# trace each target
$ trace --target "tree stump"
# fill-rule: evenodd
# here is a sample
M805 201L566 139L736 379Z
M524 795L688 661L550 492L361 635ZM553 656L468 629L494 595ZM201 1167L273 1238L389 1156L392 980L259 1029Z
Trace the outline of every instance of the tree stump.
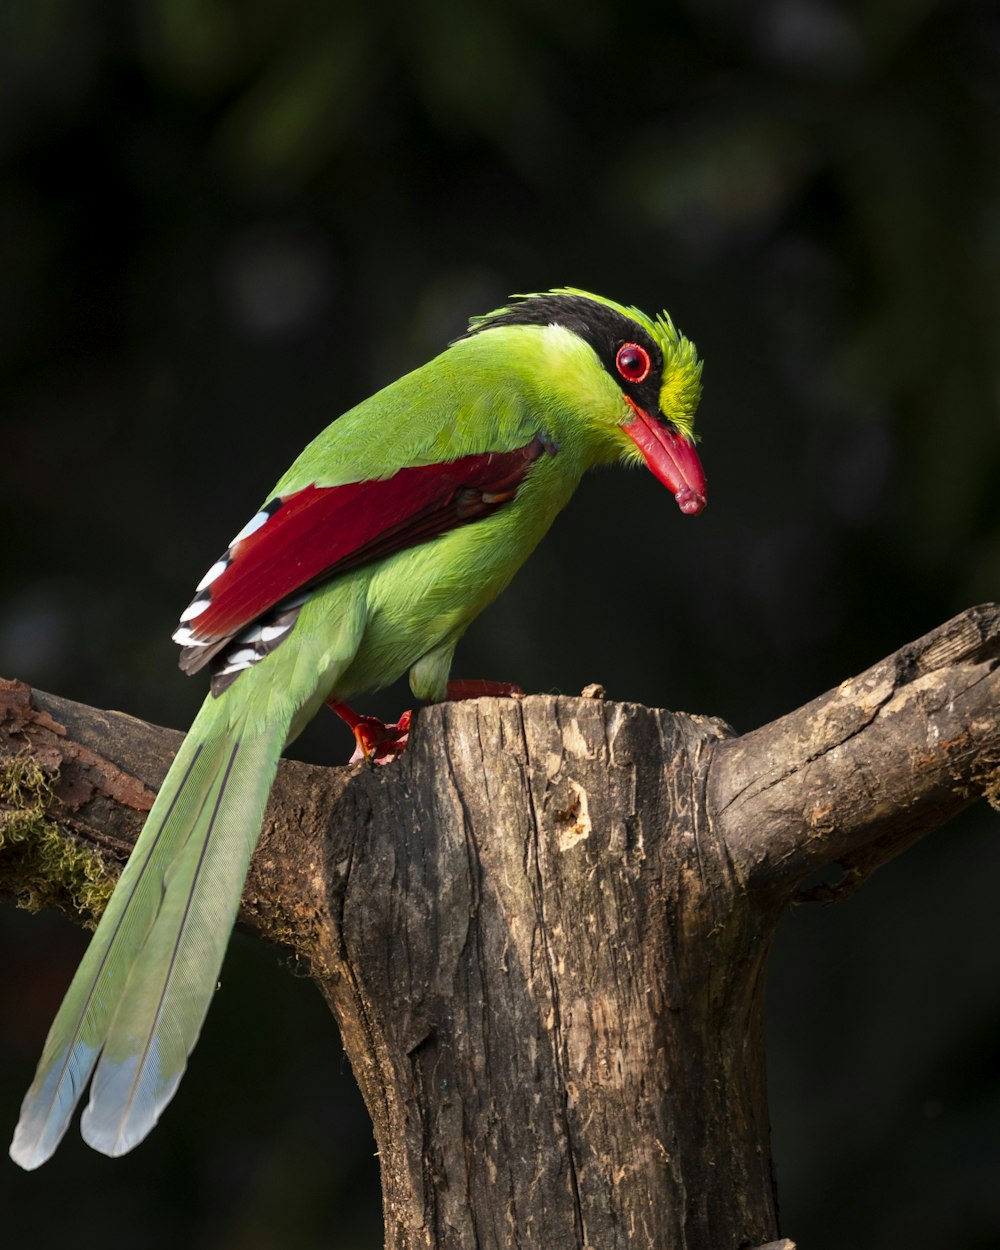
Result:
M487 699L424 709L403 758L384 768L282 765L244 896L242 920L305 960L340 1023L343 1041L372 1116L382 1169L387 1247L393 1250L490 1250L494 1248L742 1250L778 1239L764 1070L763 997L767 953L776 924L796 897L836 897L981 794L995 795L1000 754L1000 608L989 605L971 610L781 720L738 738L720 721L588 698ZM0 753L9 768L33 761L43 781L34 797L5 788L5 821L25 814L82 854L113 862L133 839L180 737L115 713L102 713L7 682L0 698ZM0 886L21 890L33 843L32 822L0 866ZM842 884L798 894L803 877L835 861L846 870ZM77 896L52 870L47 900Z

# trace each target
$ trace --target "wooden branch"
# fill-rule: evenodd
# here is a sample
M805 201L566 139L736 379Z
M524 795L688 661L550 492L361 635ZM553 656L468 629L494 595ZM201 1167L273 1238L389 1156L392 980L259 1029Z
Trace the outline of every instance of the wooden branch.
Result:
M27 687L21 682L0 680L0 763L32 758L51 780L46 815L84 851L99 856L113 880L130 852L183 735L115 711L102 711ZM350 854L351 828L331 818L354 770L320 768L285 760L281 765L243 897L240 921L269 940L292 946L301 959L316 958L314 916L321 905L316 872L320 860L328 856L339 862ZM0 893L19 894L19 862L31 854L31 841L0 859ZM71 886L53 870L46 900L90 922L95 918L76 905ZM0 779L0 830L5 809L11 810Z
M846 893L871 872L983 794L994 795L1000 782L1000 671L1000 606L984 605L965 612L833 690L771 724L720 745L710 771L708 802L718 831L729 847L737 871L750 887L786 898L804 877L827 864L838 861L848 873L840 892ZM814 897L836 897L838 890L814 892Z
M389 1250L480 1250L519 1245L563 1249L685 1246L689 1250L780 1244L770 1159L762 1029L763 975L771 933L806 873L839 859L853 882L982 793L993 793L1000 741L996 660L1000 650L1000 608L975 608L802 709L740 738L716 721L591 699L539 698L437 706L419 713L407 753L390 767L323 769L283 762L243 900L242 920L305 959L340 1022L343 1040L373 1118L383 1176ZM0 833L20 821L0 866L0 888L22 891L33 844L57 835L71 864L76 854L121 862L180 736L7 683L0 690ZM80 907L80 889L51 868L50 901Z

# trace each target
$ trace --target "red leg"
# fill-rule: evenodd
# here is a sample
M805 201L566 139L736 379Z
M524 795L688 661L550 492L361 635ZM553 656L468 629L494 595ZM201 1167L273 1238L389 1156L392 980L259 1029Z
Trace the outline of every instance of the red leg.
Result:
M350 763L363 761L384 764L401 754L406 745L413 712L406 710L396 724L387 724L375 717L360 716L345 703L331 699L326 704L352 729L357 745ZM450 680L447 685L446 701L459 701L483 697L523 697L524 691L516 684L487 680Z
M367 762L386 763L402 752L407 741L411 718L411 711L404 712L396 724L387 724L375 717L360 716L344 703L330 699L326 703L352 729L357 745L351 763L363 760Z

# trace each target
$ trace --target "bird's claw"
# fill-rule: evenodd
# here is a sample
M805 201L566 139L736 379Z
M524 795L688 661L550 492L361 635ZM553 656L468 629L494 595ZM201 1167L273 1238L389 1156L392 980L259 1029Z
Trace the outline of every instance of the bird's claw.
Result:
M365 762L375 764L385 764L398 757L407 745L412 716L411 710L404 712L397 723L387 724L378 718L358 715L346 703L330 698L326 703L352 729L356 742L356 748L349 763ZM484 697L524 697L524 692L517 684L486 680L449 680L446 695L446 701L459 701Z
M352 728L357 744L349 763L365 762L375 764L385 764L396 758L406 747L411 721L411 711L405 711L396 723L388 724L375 717L358 717Z

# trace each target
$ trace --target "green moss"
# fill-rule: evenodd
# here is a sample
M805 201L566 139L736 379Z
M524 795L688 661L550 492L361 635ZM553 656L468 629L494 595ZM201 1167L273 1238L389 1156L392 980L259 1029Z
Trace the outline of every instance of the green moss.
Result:
M116 884L99 855L64 832L49 817L54 777L50 776L28 751L0 763L0 885L15 897L18 906L34 911L55 907L78 912L86 927L94 928Z

